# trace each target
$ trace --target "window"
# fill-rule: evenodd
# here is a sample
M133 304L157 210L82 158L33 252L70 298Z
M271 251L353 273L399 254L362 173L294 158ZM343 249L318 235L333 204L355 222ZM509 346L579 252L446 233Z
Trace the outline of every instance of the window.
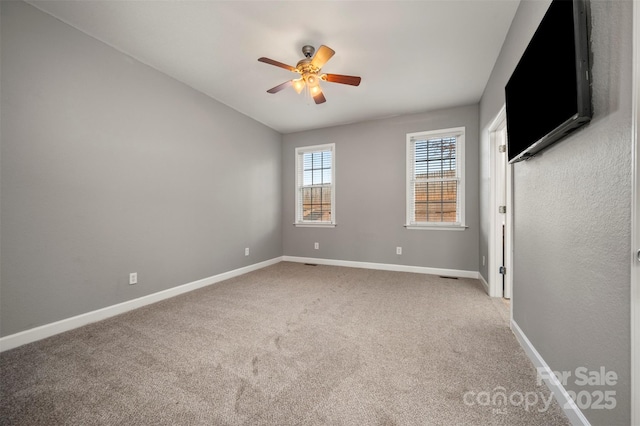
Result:
M465 229L464 220L464 139L465 129L462 127L450 129L407 134L407 218L406 227L412 229Z
M322 145L296 148L296 218L295 225L300 226L335 226L335 144Z

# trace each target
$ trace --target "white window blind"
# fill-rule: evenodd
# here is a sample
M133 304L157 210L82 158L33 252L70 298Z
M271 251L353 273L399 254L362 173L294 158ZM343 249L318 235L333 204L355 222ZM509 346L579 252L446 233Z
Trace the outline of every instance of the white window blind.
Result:
M407 135L407 227L440 227L445 226L464 227L464 181L463 176L464 128L458 128L429 132L412 133Z
M317 146L296 148L296 225L335 226L335 143Z

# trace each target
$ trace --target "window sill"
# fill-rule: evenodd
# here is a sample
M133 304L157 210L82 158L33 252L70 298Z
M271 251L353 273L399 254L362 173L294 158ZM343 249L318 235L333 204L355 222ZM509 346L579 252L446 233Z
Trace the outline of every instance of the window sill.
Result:
M294 226L299 227L306 227L325 228L335 228L337 224L333 223L294 223Z
M424 225L418 225L412 224L414 225L404 225L406 229L411 230L436 230L459 231L463 231L469 228L467 226L458 224L446 225L438 225L434 224Z

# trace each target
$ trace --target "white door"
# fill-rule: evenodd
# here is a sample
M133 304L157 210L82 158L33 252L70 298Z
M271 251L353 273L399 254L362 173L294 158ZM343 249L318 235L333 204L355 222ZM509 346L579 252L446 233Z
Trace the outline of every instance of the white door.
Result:
M505 210L502 214L503 224L503 264L505 268L505 274L503 274L503 297L507 299L511 299L512 291L513 264L512 257L513 250L512 247L512 219L513 215L512 192L512 167L508 162L506 148L508 145L508 140L506 130L506 126L501 130L503 135L504 141L505 151L502 155L504 180L502 184L504 188L504 202Z
M490 127L491 152L491 209L492 215L490 259L489 264L490 296L510 299L512 292L512 205L512 166L508 164L507 151L507 139L506 116L503 108Z
M635 160L632 165L634 177L633 181L632 220L632 246L633 250L631 264L631 368L632 373L631 382L631 424L640 424L640 3L633 2L633 34L632 99L632 109L633 149Z

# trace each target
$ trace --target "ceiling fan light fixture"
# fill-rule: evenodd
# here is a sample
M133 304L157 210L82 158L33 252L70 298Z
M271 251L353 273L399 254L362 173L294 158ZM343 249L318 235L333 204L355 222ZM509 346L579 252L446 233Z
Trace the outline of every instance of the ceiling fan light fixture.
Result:
M305 86L305 83L303 78L301 78L293 80L293 86L296 92L299 94L301 93Z
M313 87L318 86L319 82L319 77L314 73L307 73L309 74L305 74L305 79L310 88Z

